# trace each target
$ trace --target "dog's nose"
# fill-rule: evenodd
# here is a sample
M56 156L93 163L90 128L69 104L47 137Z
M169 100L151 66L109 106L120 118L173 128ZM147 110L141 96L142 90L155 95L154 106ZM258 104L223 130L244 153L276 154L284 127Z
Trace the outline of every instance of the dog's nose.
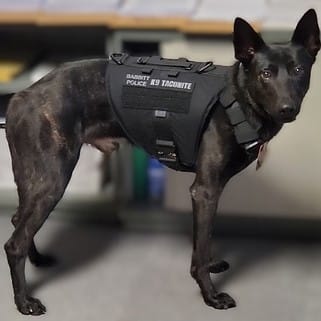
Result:
M292 106L289 104L284 104L281 108L279 114L280 112L280 116L285 119L289 119L293 117L294 115L295 117L295 113L296 109Z

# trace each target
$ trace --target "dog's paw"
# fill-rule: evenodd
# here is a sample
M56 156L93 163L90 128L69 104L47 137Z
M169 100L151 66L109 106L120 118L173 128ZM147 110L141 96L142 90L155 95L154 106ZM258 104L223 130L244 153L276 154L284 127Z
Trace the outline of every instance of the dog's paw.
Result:
M209 265L209 272L212 273L220 273L225 271L229 269L229 263L223 260L222 261L214 262Z
M24 301L20 302L16 302L18 310L23 314L28 315L40 315L45 314L46 310L45 306L37 299L31 297L27 297Z
M57 260L54 256L48 255L43 255L41 254L31 260L30 260L33 265L37 267L44 268L48 268L56 265L57 264Z
M208 298L204 298L206 304L216 309L222 309L220 310L236 307L236 304L233 298L228 295L229 294L223 293L218 293Z

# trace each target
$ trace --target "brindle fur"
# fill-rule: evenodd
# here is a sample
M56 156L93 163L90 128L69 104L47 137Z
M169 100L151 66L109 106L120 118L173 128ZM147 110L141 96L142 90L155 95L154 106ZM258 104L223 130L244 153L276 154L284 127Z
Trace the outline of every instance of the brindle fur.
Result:
M15 94L10 101L6 116L6 134L12 158L12 165L19 198L19 206L12 220L15 230L5 246L13 284L15 303L22 314L39 315L45 313L45 308L40 301L30 296L27 291L25 276L25 262L28 255L32 263L39 266L53 264L52 258L38 254L33 238L63 195L79 157L81 147L84 143L92 145L109 154L118 147L117 139L125 136L107 101L105 78L107 59L95 59L64 64L27 89ZM266 45L260 37L244 20L236 18L234 29L234 44L237 63L230 67L230 86L251 124L261 123L260 137L267 141L279 132L284 122L293 121L300 110L301 103L309 87L310 71L320 46L319 31L316 15L313 10L309 10L299 22L291 42L279 45ZM228 180L253 162L256 157L250 157L237 143L231 126L222 106L218 104L213 110L203 134L196 166L196 178L190 190L193 205L194 237L191 273L199 285L205 301L209 306L220 309L225 309L236 306L234 300L227 294L217 292L210 277L210 272L222 272L229 267L225 261L217 262L210 256L210 245L213 234L213 223L220 195Z

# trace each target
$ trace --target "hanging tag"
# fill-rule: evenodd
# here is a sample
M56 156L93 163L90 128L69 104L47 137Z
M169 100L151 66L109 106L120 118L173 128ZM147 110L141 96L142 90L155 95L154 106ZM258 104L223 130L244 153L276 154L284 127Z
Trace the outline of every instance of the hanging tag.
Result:
M261 167L266 157L267 153L267 148L268 144L267 142L263 144L262 144L259 149L258 153L256 166L256 170L259 170Z

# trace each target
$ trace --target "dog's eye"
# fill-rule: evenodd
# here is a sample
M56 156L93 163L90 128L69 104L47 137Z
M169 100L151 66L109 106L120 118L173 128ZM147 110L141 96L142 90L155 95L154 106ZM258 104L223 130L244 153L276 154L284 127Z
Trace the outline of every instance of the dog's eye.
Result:
M272 77L272 75L271 71L267 70L262 70L260 73L261 77L265 79L268 79Z
M299 65L300 66L295 66L294 69L295 74L300 74L304 72L304 68L303 67Z

